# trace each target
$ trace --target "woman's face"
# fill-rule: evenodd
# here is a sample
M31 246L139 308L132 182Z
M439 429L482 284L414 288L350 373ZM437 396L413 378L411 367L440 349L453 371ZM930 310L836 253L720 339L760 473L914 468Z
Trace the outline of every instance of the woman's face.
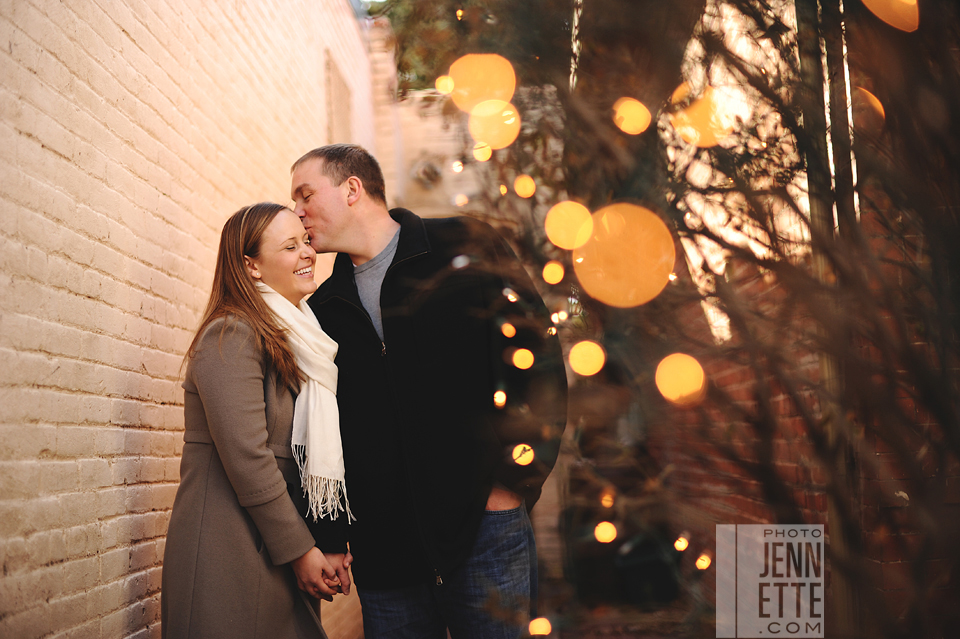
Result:
M317 286L313 279L316 252L309 244L309 238L299 218L288 208L279 212L266 228L261 239L260 253L257 258L244 257L249 272L254 279L261 281L295 305L298 305L302 298L314 292Z

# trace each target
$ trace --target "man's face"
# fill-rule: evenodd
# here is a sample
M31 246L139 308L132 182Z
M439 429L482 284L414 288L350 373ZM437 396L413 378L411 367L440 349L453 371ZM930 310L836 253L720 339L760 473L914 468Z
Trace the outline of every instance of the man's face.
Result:
M323 164L322 160L310 159L301 164L292 174L291 196L295 204L294 210L301 220L311 240L312 245L319 253L340 251L346 249L341 244L352 218L347 202L346 182L336 187L322 171Z

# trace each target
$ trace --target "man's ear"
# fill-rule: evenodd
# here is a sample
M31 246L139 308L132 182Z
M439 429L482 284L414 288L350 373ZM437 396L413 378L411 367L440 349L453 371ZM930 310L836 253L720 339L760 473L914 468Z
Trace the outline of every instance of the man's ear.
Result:
M261 276L259 269L253 260L249 256L244 256L244 262L248 272L253 279L259 280Z
M358 201L364 189L362 182L357 176L350 176L345 182L346 187L347 205L353 205Z

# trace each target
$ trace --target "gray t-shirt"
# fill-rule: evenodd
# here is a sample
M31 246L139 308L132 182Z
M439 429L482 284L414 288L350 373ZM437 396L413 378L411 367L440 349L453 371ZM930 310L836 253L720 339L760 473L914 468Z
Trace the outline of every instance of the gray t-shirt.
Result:
M361 302L373 321L374 326L379 337L383 341L383 332L380 299L381 286L386 272L394 257L398 246L400 231L399 228L395 235L384 249L375 257L362 265L355 267L354 276Z

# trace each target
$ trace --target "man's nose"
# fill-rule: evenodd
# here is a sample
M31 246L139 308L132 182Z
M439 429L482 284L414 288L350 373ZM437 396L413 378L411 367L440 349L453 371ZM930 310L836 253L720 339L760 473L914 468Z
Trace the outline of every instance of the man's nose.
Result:
M305 212L302 203L297 202L299 203L295 203L294 210L295 214L300 218L305 217Z

